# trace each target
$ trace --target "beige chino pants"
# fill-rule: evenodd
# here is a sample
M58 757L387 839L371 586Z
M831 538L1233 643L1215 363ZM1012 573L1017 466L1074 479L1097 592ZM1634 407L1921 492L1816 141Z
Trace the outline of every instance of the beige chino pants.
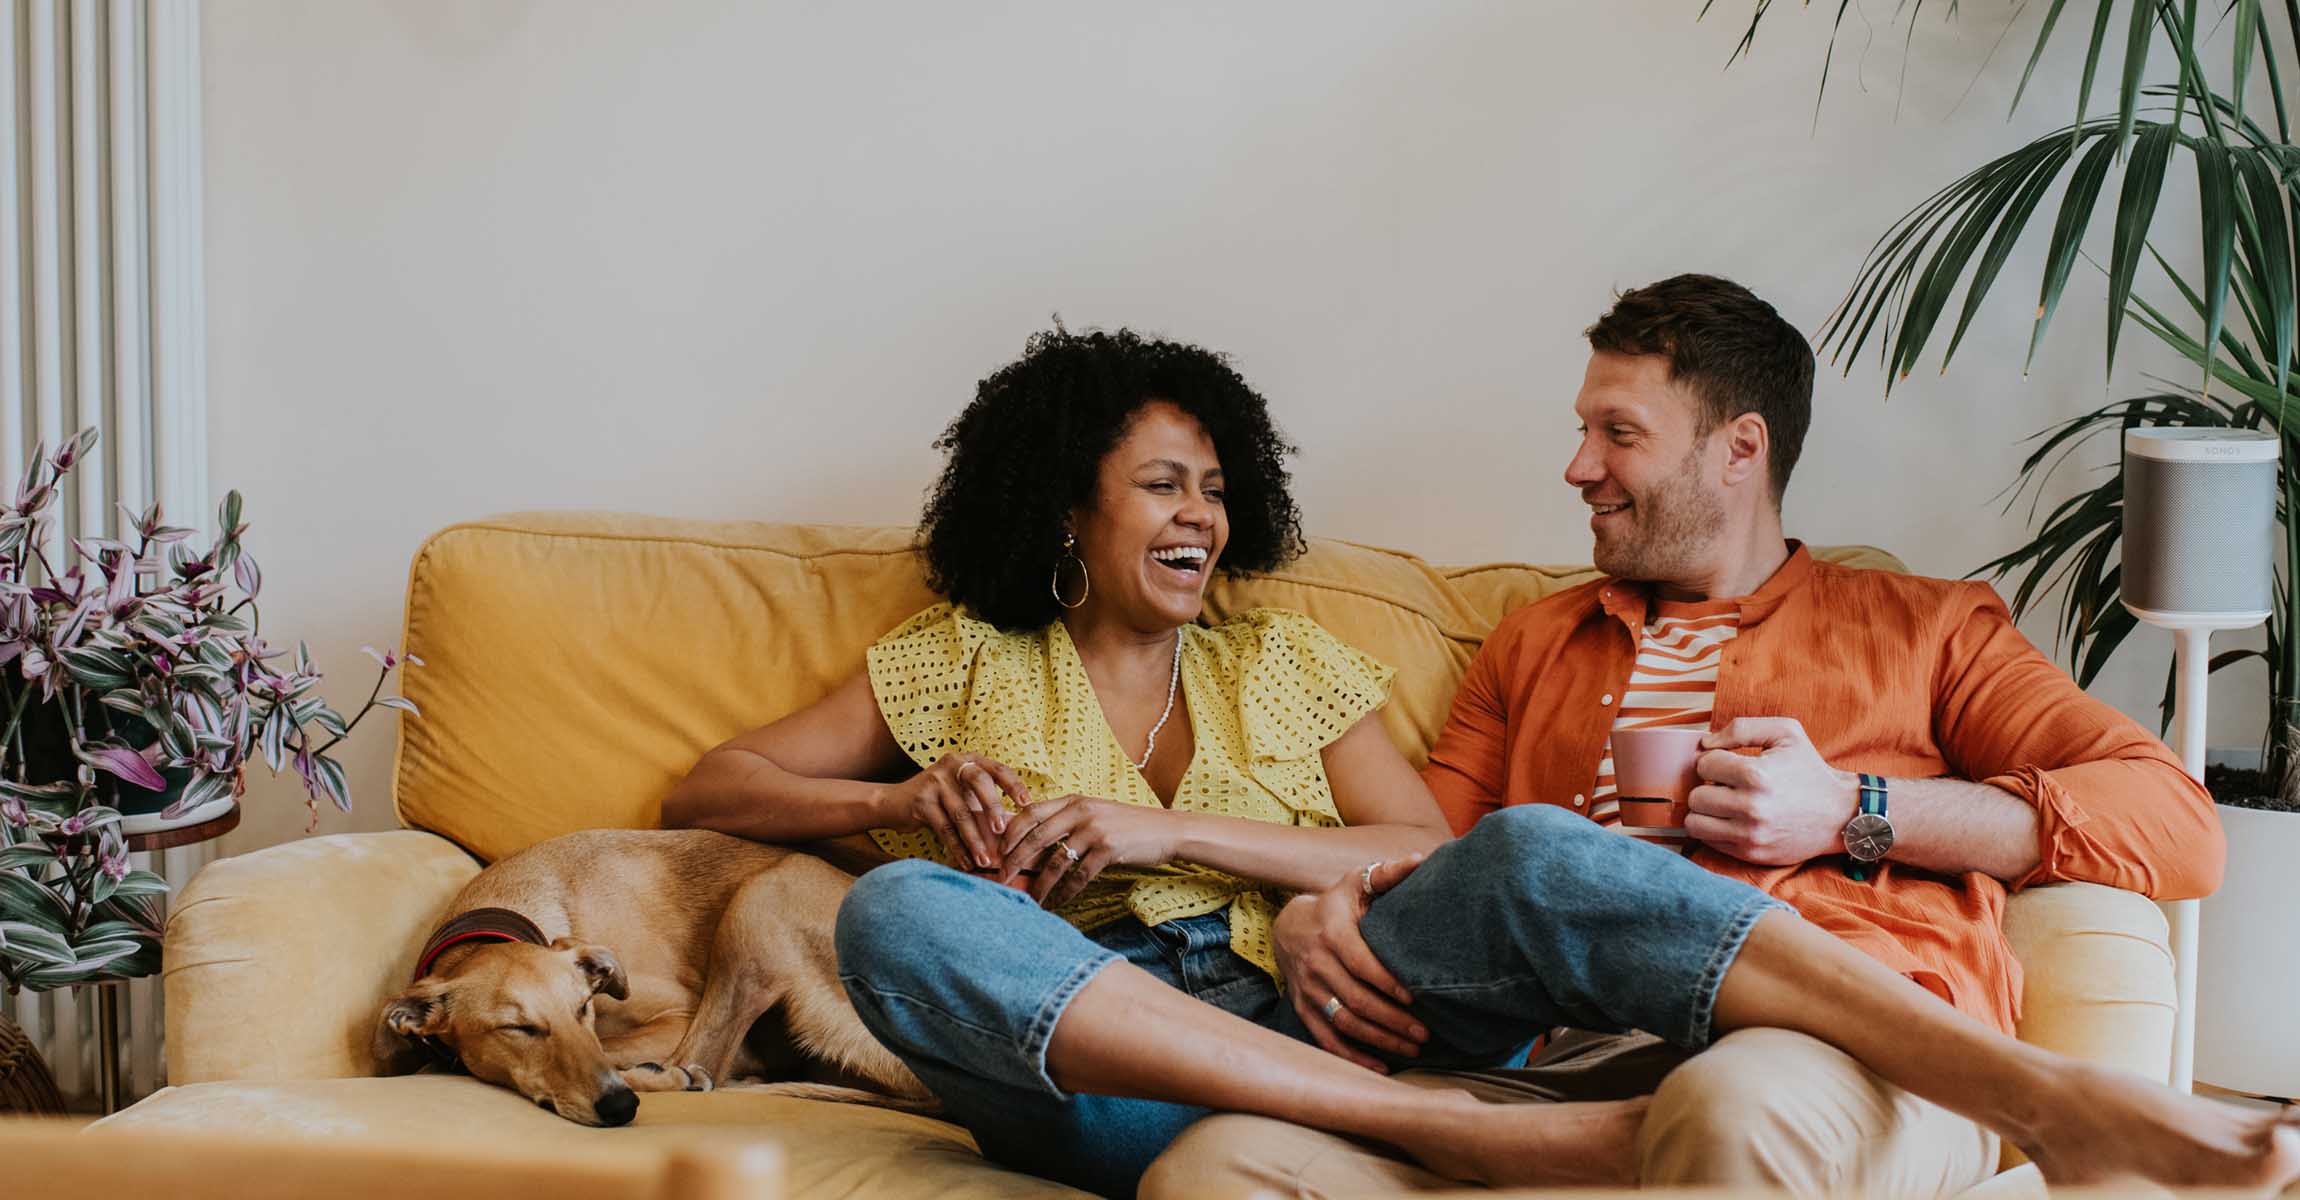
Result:
M1999 1138L1971 1122L1884 1082L1846 1054L1806 1035L1775 1029L1748 1029L1729 1034L1701 1053L1691 1056L1648 1035L1561 1034L1525 1069L1482 1072L1409 1071L1399 1077L1418 1086L1463 1088L1490 1102L1553 1102L1654 1096L1636 1147L1644 1186L1767 1185L1805 1197L1847 1192L1896 1197L1955 1195L1995 1173ZM1310 1200L1459 1187L1394 1154L1355 1140L1264 1117L1224 1113L1191 1126L1153 1165L1141 1185L1141 1200L1207 1200L1264 1195Z

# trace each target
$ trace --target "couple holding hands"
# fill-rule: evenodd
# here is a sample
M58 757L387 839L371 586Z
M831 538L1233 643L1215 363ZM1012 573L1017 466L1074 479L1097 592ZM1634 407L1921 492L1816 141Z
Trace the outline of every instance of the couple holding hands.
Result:
M1269 608L1198 624L1212 573L1273 570L1304 546L1283 441L1259 395L1217 354L1128 332L1046 333L986 380L937 445L948 455L919 529L939 603L871 646L866 669L816 704L710 751L664 805L664 823L789 844L867 835L891 861L859 878L838 915L839 972L858 1012L998 1162L1110 1196L1317 1193L1486 1185L1771 1183L1796 1189L1952 1193L1989 1176L2008 1137L2055 1182L2125 1178L2270 1189L2300 1177L2300 1129L2287 1116L2233 1109L2014 1040L2020 971L1998 927L2009 888L2082 879L2176 899L2216 887L2224 848L2209 798L2145 729L2086 695L2019 634L1989 587L1821 564L1782 531L1780 502L1809 424L1814 356L1796 328L1738 284L1689 274L1625 293L1593 327L1566 479L1590 506L1598 580L1512 612L1476 654L1426 768L1414 771L1379 727L1392 672L1299 614ZM1681 840L1621 827L1611 735L1662 723L1707 728Z

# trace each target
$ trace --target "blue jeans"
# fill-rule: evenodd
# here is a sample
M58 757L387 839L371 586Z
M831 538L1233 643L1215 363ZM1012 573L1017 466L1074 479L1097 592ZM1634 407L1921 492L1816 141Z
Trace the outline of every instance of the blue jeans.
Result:
M1046 1046L1067 1005L1100 970L1123 958L1190 994L1258 1024L1306 1041L1298 1019L1267 976L1229 951L1225 913L1144 926L1129 920L1087 935L1037 906L1022 892L915 859L882 867L858 880L838 913L837 946L842 982L866 1026L914 1071L995 1162L1105 1195L1130 1196L1147 1165L1206 1108L1064 1092L1047 1073ZM1392 1064L1464 1070L1513 1062L1533 1038L1555 1025L1609 1033L1643 1029L1691 1051L1708 1045L1716 991L1753 924L1780 903L1663 850L1549 806L1522 806L1490 815L1373 904L1361 927L1375 954L1415 996L1413 1011L1433 1035L1418 1058Z

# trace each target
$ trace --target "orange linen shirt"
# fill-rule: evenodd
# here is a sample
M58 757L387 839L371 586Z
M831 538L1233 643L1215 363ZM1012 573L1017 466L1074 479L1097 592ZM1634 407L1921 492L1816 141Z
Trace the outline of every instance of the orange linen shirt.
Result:
M1741 717L1794 716L1831 767L1899 778L1953 777L1984 782L2019 796L2038 810L2041 865L2012 886L2063 880L2096 882L2167 900L2203 896L2219 886L2226 847L2211 800L2162 743L2137 723L2087 694L2023 637L1992 587L1819 563L1794 541L1790 558L1755 594L1739 599L1740 632L1724 646L1715 699L1716 725ZM1594 793L1606 738L1626 689L1652 593L1651 586L1603 578L1519 609L1502 620L1472 662L1423 775L1458 834L1501 806L1538 803L1568 807ZM2022 971L2001 931L2007 885L1980 872L1947 877L1887 862L1865 883L1848 878L1841 855L1785 867L1757 866L1701 846L1691 861L1754 886L1976 1017L2010 1034L2020 1011Z

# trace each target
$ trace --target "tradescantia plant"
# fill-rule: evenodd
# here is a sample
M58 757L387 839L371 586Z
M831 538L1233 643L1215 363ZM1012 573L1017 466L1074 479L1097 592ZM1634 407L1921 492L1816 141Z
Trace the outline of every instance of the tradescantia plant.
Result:
M2282 794L2262 806L2288 804L2300 764L2300 599L2293 585L2300 538L2300 377L2295 315L2300 273L2293 232L2300 226L2300 148L2293 145L2283 78L2300 64L2300 0L2234 0L2201 10L2197 0L2048 0L2013 105L2019 106L2041 57L2058 34L2090 28L2073 123L1999 156L1950 183L1896 221L1875 244L1815 342L1847 368L1873 345L1889 391L1937 343L1944 372L2015 247L2058 190L2031 329L2029 359L2053 320L2095 217L2114 195L2107 267L2107 367L2113 368L2121 330L2129 321L2196 366L2198 382L2108 404L2039 433L2012 495L2040 490L2072 453L2093 438L2142 425L2217 426L2271 431L2283 440L2279 480L2280 565L2266 651L2238 650L2214 656L2212 670L2256 658L2266 663L2269 719L2264 736L2265 778ZM1975 571L2019 577L2012 608L2023 614L2060 589L2059 627L2080 683L2089 685L2136 625L2120 602L2119 565L2124 484L2121 469L2048 511L2029 541ZM2165 231L2157 200L2183 159L2196 180L2200 270L2178 271L2158 253L2152 237ZM2088 108L2110 42L2122 49L2115 116L2089 117ZM2179 295L2153 303L2138 290L2142 269L2151 263ZM1735 58L1748 49L1773 0L1757 0ZM2266 81L2267 106L2247 104L2256 80ZM2256 784L2220 798L2250 804ZM1927 6L1919 0L1901 12L1913 25ZM1839 0L1835 19L1841 28L1852 0ZM2150 83L2152 60L2171 78Z
M12 499L0 501L0 980L11 992L142 976L157 970L163 878L129 866L124 814L158 812L163 821L240 796L245 764L259 757L275 775L292 763L303 784L314 824L322 798L349 812L351 800L342 767L327 753L378 706L416 712L410 701L380 694L385 679L404 659L388 651L366 705L348 721L313 692L322 679L300 643L284 669L273 662L286 654L259 635L261 572L242 546L241 497L231 492L220 506L218 532L206 549L191 549L194 530L164 524L157 505L138 513L123 507L124 538L83 538L59 547L54 533L63 481L96 441L90 428L51 452L37 450Z

